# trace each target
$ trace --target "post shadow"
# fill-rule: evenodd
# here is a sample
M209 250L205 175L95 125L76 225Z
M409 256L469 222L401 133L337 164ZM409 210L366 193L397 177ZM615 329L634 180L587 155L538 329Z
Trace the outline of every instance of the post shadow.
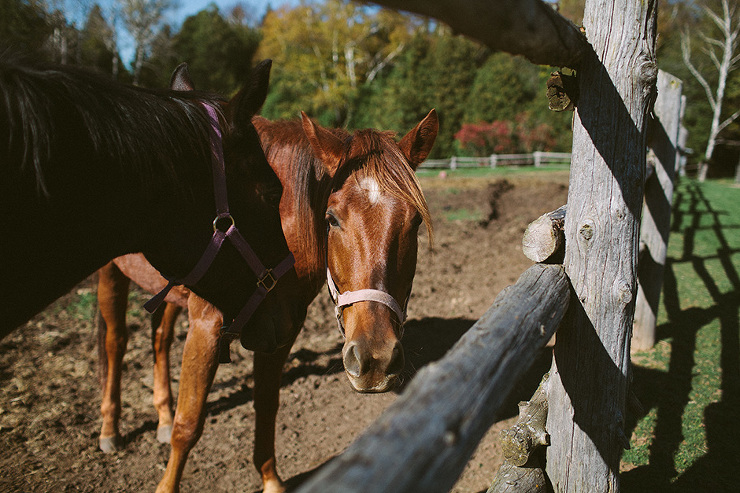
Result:
M740 280L730 257L737 252L730 249L722 231L719 212L714 211L698 186L688 186L690 224L684 231L682 259L669 259L665 280L664 302L669 322L660 327L658 333L659 339L673 338L668 373L635 368L635 391L647 408L658 407L658 414L654 440L651 445L649 463L621 475L624 492L657 491L685 492L706 491L731 491L737 484L736 473L740 464L740 424L737 419L740 402L740 328L738 322L738 312L740 308ZM674 456L683 440L682 421L684 410L690 401L697 333L701 328L716 319L720 322L722 385L722 400L705 407L704 421L707 436L708 452L676 479ZM689 261L715 303L709 308L691 307L681 311L673 264ZM709 229L701 225L701 217L711 214L714 222L710 227L717 235L721 246L716 257L699 257L694 254L695 234L699 229ZM718 258L734 289L722 294L706 267L706 260ZM701 202L706 207L707 213L698 207ZM674 223L674 231L678 230L678 225Z

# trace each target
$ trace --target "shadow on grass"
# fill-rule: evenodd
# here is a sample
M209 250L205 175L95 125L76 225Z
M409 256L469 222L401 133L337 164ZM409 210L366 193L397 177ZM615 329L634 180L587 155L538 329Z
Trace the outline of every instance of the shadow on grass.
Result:
M727 213L713 210L698 184L690 183L677 192L676 210L687 200L687 212L674 212L674 228L689 215L691 223L684 231L683 255L680 259L667 259L664 281L664 301L668 322L658 327L657 340L670 340L671 350L668 373L638 367L634 368L634 390L645 409L657 408L657 418L648 464L623 473L621 477L622 492L663 492L722 492L737 491L737 472L740 467L740 365L740 331L737 314L740 309L740 279L730 256L737 251L731 250L724 236L720 216ZM706 431L708 451L679 476L675 466L675 457L684 438L682 429L685 410L690 403L693 379L697 372L695 357L698 330L715 320L719 322L721 386L721 400L704 407L703 423ZM679 263L690 263L714 304L707 308L693 307L681 310L674 266ZM701 257L694 254L694 239L704 215L709 215L720 246L715 257ZM710 258L719 260L732 286L731 292L722 293L706 267L706 261ZM628 423L634 428L636 419Z

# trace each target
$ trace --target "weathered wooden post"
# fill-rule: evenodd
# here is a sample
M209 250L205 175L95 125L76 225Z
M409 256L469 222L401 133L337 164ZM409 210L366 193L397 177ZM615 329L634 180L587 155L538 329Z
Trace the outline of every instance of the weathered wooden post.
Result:
M582 58L578 71L579 98L574 118L572 163L565 230L567 239L564 265L574 288L569 311L558 333L550 376L547 430L550 435L546 472L556 492L614 492L619 490L619 467L621 452L629 443L623 431L630 357L630 340L637 287L637 265L645 163L647 113L651 108L657 74L654 50L655 45L657 0L587 0L584 15L585 33L594 50Z
M670 225L672 200L674 187L678 143L681 120L681 101L682 81L660 70L657 81L658 91L654 114L657 118L651 122L649 163L654 167L654 172L650 174L645 183L645 196L641 232L641 242L638 275L638 292L635 313L632 343L632 349L642 350L652 348L655 342L656 321L663 279Z

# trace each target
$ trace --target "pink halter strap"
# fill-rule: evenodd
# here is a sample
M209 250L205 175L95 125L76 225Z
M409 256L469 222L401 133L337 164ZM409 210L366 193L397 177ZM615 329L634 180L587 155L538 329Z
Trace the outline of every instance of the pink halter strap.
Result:
M392 295L384 291L368 288L340 293L338 288L332 277L328 261L328 233L327 235L325 261L326 267L327 285L330 297L335 305L335 315L337 319L338 328L343 337L345 337L345 331L343 323L343 311L345 307L360 302L371 301L383 304L390 308L396 315L399 322L400 330L399 339L403 334L403 327L407 318L407 307L409 298L406 299L403 309Z
M169 291L176 285L195 285L207 271L221 248L224 240L228 238L257 277L256 289L233 321L229 322L225 321L220 333L220 348L219 363L230 363L229 344L240 336L241 330L251 317L261 302L276 285L278 280L294 266L295 260L292 252L275 267L271 269L265 267L247 241L238 230L230 213L228 205L222 137L217 115L215 109L207 103L201 103L207 111L211 124L211 142L214 190L217 214L213 222L214 232L210 242L200 259L190 273L180 280L169 280L167 285L144 305L151 314L160 306Z
M401 308L395 298L386 292L374 289L364 289L340 293L332 277L329 269L327 267L327 283L331 299L335 304L335 314L337 319L339 331L344 338L345 332L343 324L343 311L344 307L360 302L369 301L377 302L385 305L391 309L396 315L402 329L407 317L406 310Z

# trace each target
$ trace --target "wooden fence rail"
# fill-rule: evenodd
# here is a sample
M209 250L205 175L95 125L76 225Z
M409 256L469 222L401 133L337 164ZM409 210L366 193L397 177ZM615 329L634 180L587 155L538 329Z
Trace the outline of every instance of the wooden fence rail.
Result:
M419 168L426 169L449 169L482 167L489 167L494 168L498 166L525 165L531 165L538 167L550 164L570 164L571 157L571 153L566 153L535 151L536 152L525 154L496 154L486 157L463 157L455 156L445 159L427 159Z
M500 407L505 398L534 361L536 352L545 345L557 328L569 304L570 284L561 265L536 264L525 271L516 284L502 290L491 307L441 360L422 368L403 393L374 424L343 453L320 470L297 491L301 493L313 492L328 493L447 492L454 485L483 435L500 416Z

